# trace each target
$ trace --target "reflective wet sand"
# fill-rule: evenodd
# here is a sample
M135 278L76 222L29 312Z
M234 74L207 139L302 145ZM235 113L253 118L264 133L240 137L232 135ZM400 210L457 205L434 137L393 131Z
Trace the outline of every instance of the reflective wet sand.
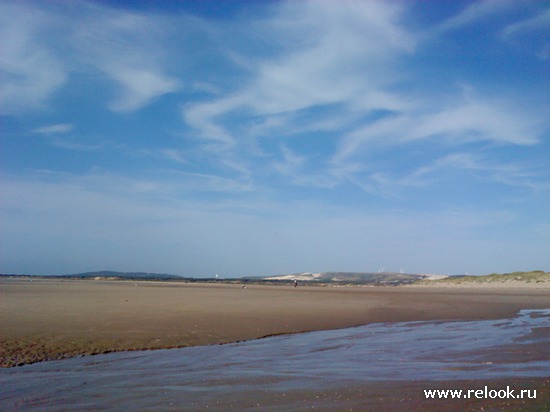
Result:
M313 407L319 410L420 410L449 410L451 404L459 410L465 407L500 407L518 405L527 410L548 405L550 372L550 310L522 310L514 317L497 320L467 321L425 321L372 324L353 328L288 335L232 344L154 351L117 353L35 364L0 371L0 409L5 410L20 408L27 410L247 410L301 410ZM425 400L423 390L437 388L469 390L486 386L496 390L505 388L538 390L537 399L506 400L498 399Z

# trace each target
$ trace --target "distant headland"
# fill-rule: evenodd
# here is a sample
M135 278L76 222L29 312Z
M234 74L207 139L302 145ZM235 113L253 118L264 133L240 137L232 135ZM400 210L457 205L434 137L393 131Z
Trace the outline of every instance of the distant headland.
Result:
M495 273L479 276L465 275L412 274L397 272L321 272L317 273L307 272L269 276L227 277L186 277L172 274L143 272L124 272L104 270L100 271L60 275L0 274L2 278L48 279L122 281L154 281L187 282L245 284L266 284L281 285L298 283L302 285L329 286L377 286L430 285L439 286L464 285L515 284L521 283L538 284L550 284L550 273L542 270L522 271L500 274Z

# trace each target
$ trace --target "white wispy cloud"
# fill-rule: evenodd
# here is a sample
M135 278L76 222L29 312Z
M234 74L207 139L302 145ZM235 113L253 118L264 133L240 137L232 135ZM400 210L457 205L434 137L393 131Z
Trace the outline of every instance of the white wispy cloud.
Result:
M1 2L0 7L0 77L0 110L9 116L10 135L35 133L35 138L9 141L6 147L28 163L19 165L9 159L1 176L2 251L21 267L32 267L20 250L31 250L38 262L99 262L140 270L181 272L182 267L192 275L234 271L237 275L305 270L365 270L402 259L421 270L465 266L480 267L479 254L488 256L487 270L500 270L493 265L547 263L548 233L540 206L547 203L550 183L544 150L548 149L548 119L541 78L541 63L524 51L546 54L547 7L534 3L493 0L438 6L436 12L416 2L337 1L273 1L249 8L238 3L230 19L190 16L198 2L175 13L163 3L144 10L132 6L112 7L103 2ZM419 27L418 18L432 21L438 14L459 8L455 15L429 27ZM484 46L459 54L479 39ZM498 66L502 56L518 66ZM38 150L47 153L34 163Z
M235 98L225 98L211 102L198 104L183 109L183 116L188 125L196 129L199 137L205 139L211 143L210 147L217 149L225 149L231 147L235 144L235 139L229 131L218 122L218 118L238 108L241 104L241 99L237 97Z
M73 139L56 137L52 141L52 145L56 147L68 150L80 151L85 152L90 152L98 150L105 147L106 144L104 142L88 143L83 142L76 139Z
M182 164L188 164L189 162L185 155L181 150L173 149L162 149L160 152L161 155L169 159Z
M548 32L550 28L550 9L541 7L545 5L535 2L507 0L482 0L468 5L460 12L437 25L429 31L430 36L440 36L446 32L458 30L473 24L483 24L490 18L505 15L521 19L512 23L508 23L493 34L508 43L518 43L519 39L529 33L539 32L543 35L535 39L532 35L523 42L523 46L527 46L526 49L537 48L536 55L542 60L548 59L550 46L548 39Z
M61 149L85 152L90 152L98 150L106 146L108 142L104 141L99 141L96 137L92 143L87 139L80 136L73 136L71 132L73 132L75 128L73 124L67 123L57 123L32 129L31 132L37 134L47 136L48 141L51 145Z
M112 110L124 112L138 109L144 106L154 99L165 94L174 92L179 89L179 81L148 68L138 69L133 68L130 64L126 66L106 66L105 71L110 77L117 81L121 89L121 93L108 105Z
M43 108L51 94L66 82L68 75L68 69L54 49L44 44L43 38L51 33L51 26L56 23L63 24L40 10L28 10L24 4L8 2L0 4L0 37L2 41L2 51L0 55L0 114L14 114L23 110Z
M270 166L273 171L282 176L292 185L307 187L324 188L330 188L338 184L338 179L334 176L326 173L322 167L316 167L317 160L311 155L300 155L286 146L281 144L280 150L283 157L277 157L277 160L273 161Z
M499 143L522 145L531 145L537 143L540 135L543 118L537 118L540 114L526 112L510 102L494 100L476 99L474 98L454 107L426 115L418 121L409 136L410 139L414 139L440 136L450 138L457 143L481 140L487 140Z
M250 192L253 188L250 182L235 178L211 174L173 171L173 179L172 184L181 191L186 192L194 191L195 192L226 193L226 194L231 193L237 194Z
M209 100L187 105L183 110L183 118L206 142L205 149L223 155L249 150L250 139L257 142L248 154L266 156L262 142L266 139L286 141L307 133L332 133L335 151L316 160L315 166L306 160L310 155L283 145L279 157L272 163L274 170L287 177L290 184L330 187L349 181L371 193L391 193L400 187L425 186L429 184L428 173L406 176L393 176L384 169L396 165L391 162L381 168L366 155L373 150L390 155L398 148L433 141L450 149L478 142L490 145L532 146L539 143L546 126L544 110L535 106L526 107L514 98L478 93L473 85L447 94L436 93L428 100L413 93L398 92L395 85L404 80L411 81L412 74L404 75L406 68L400 64L400 59L411 56L424 45L422 35L407 29L403 17L405 10L402 5L376 2L335 4L328 2L283 3L273 14L254 24L255 29L262 29L264 43L276 49L274 56L251 56L240 86L226 91L220 98L213 94ZM518 4L490 0L468 6L457 15L439 25L435 31L457 30L469 24L480 23L492 16L512 10ZM417 168L426 171L435 166L431 165ZM273 149L265 149L275 156Z
M55 124L44 126L37 128L33 129L32 132L36 133L49 135L50 134L62 134L70 132L74 129L74 125L67 123L57 123L59 124Z
M499 164L487 159L480 155L466 152L458 152L456 153L451 153L436 159L430 163L419 168L403 178L400 182L405 185L420 185L428 183L444 182L449 173L453 174L459 172L478 172L486 178L493 178L492 174L498 171L505 172L511 172L515 168L509 165Z
M284 125L285 115L320 106L344 103L350 108L354 105L364 105L365 95L370 98L369 106L375 108L395 107L389 93L382 92L381 87L395 78L386 70L388 62L397 54L414 50L414 36L399 25L400 8L380 2L335 4L330 2L282 3L274 16L256 23L253 28L262 30L265 47L273 47L276 51L275 56L259 59L252 56L253 67L249 67L250 74L240 89L229 91L230 96L201 103L184 108L184 117L188 124L199 130L203 137L231 142L234 137L230 128L217 121L220 117L238 109L254 117L256 130L262 126L264 133L270 130L275 116L279 116L275 127L280 130ZM309 38L309 42L301 42L302 38Z
M154 16L140 15L119 9L106 8L88 2L68 3L8 3L0 5L2 23L0 36L3 40L3 48L0 58L2 78L1 99L3 112L12 113L44 108L52 94L65 85L70 75L74 73L101 73L117 85L109 107L116 111L131 111L141 108L159 96L179 90L181 86L180 80L165 71L162 62L166 59L163 53L166 31L163 22Z
M437 95L429 102L410 92L399 91L399 84L414 81L415 72L408 73L401 59L413 57L424 45L422 35L407 27L407 5L379 1L335 3L327 1L273 3L261 18L241 20L212 29L207 21L183 15L146 14L81 2L78 7L60 3L36 6L14 3L4 5L5 36L9 41L1 58L8 77L2 88L4 108L33 107L44 104L55 90L60 89L72 73L94 74L114 84L112 94L105 96L109 109L120 112L137 110L166 94L182 91L186 83L182 64L170 66L179 58L192 62L184 45L190 32L200 33L211 42L203 46L217 54L238 76L227 81L195 75L192 82L208 92L202 99L181 100L182 119L193 130L184 137L200 146L191 152L196 159L237 172L248 179L268 155L279 174L290 176L291 168L295 174L293 181L333 182L364 175L365 167L356 165L372 147L395 147L432 139L454 146L477 141L524 146L538 144L543 129L540 109L523 107L511 100L487 96ZM438 26L439 30L455 30L515 7L514 2L488 0L474 3ZM335 151L317 159L315 170L307 163L299 165L291 159L305 159L308 155L292 148L284 141L309 133L328 133ZM548 20L547 10L535 17L509 25L503 32L507 36L542 27ZM36 133L62 133L66 125L61 124L35 129ZM180 151L167 148L163 155L184 164ZM262 33L251 50L244 41L257 32ZM75 141L58 140L60 146L78 145ZM380 180L384 172L366 168ZM239 40L229 45L223 41L227 38ZM287 147L278 153L268 147ZM265 145L266 139L284 144Z
M508 25L501 31L502 35L506 37L518 35L525 32L540 30L546 29L547 31L550 27L550 8L546 8L548 9L543 10L538 14L532 17Z
M287 175L296 175L297 171L306 160L307 160L305 156L300 156L295 153L286 146L282 145L281 149L283 157L282 161L278 161L274 163L274 168L282 174Z
M504 12L521 5L522 1L512 0L484 0L471 3L456 15L444 21L436 26L435 31L440 32L459 29L467 25L483 22L488 17L492 15Z
M415 109L398 115L386 117L350 132L346 135L332 160L336 163L346 161L372 147L401 145L420 140L433 139L452 145L459 145L479 141L483 141L524 146L536 144L545 129L545 118L542 112L534 110L528 111L519 107L508 99L490 99L476 96L471 95L456 97L457 102L443 108L432 106L431 102L427 107L419 106Z
M542 10L537 14L532 17L507 25L501 32L501 37L506 41L514 43L523 36L534 33L539 33L542 35L533 42L533 38L531 35L528 39L531 47L537 47L537 56L542 60L546 60L550 59L550 7Z
M83 5L86 12L75 16L83 26L73 27L77 60L100 71L117 84L118 91L109 104L110 109L117 111L132 111L144 106L156 97L179 90L181 86L180 81L174 76L168 74L165 69L167 60L165 44L170 32L170 20L156 15L137 14L120 9L114 10L90 4Z
M252 32L261 31L264 48L272 48L275 52L266 56L246 55L245 49L235 49L232 55L241 54L248 63L238 86L231 84L220 97L213 95L207 100L185 105L182 110L183 120L195 130L191 135L203 140L203 148L216 157L226 157L231 153L245 153L261 160L265 156L263 139L283 139L303 133L322 132L338 132L349 127L368 114L378 110L393 111L404 110L412 105L409 98L389 90L395 82L401 80L401 75L394 67L395 59L414 52L416 45L415 34L403 27L401 18L404 11L401 5L375 2L335 4L330 2L286 2L272 8L272 13L261 20L244 23L239 30ZM331 172L323 172L320 158L313 172L309 167L299 167L306 157L303 153L294 152L283 144L280 158L273 162L274 170L288 177L292 184L332 187L339 179ZM324 115L309 115L321 109Z

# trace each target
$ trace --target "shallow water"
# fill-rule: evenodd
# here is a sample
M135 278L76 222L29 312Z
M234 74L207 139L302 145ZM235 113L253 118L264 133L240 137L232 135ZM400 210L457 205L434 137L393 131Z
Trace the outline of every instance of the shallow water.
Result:
M108 409L127 410L169 409L173 407L194 409L192 405L206 405L228 394L234 396L251 391L284 395L289 391L321 389L366 384L373 381L478 379L483 380L519 377L550 377L550 345L537 357L526 360L516 355L533 344L549 342L550 310L543 310L524 310L511 320L381 323L354 328L279 336L252 341L224 345L165 350L117 353L35 364L0 371L0 410L10 410L18 408L42 410Z

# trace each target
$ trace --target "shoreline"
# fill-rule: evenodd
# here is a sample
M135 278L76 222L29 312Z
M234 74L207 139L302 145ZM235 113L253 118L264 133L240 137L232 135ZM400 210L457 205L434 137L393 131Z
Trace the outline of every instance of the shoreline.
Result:
M521 309L550 309L550 295L548 288L511 286L465 287L461 285L420 285L393 287L342 287L250 285L197 283L71 280L42 280L1 280L0 285L0 356L2 368L50 360L120 351L158 349L221 344L285 334L352 327L371 323L432 320L469 320L496 319L514 316Z

